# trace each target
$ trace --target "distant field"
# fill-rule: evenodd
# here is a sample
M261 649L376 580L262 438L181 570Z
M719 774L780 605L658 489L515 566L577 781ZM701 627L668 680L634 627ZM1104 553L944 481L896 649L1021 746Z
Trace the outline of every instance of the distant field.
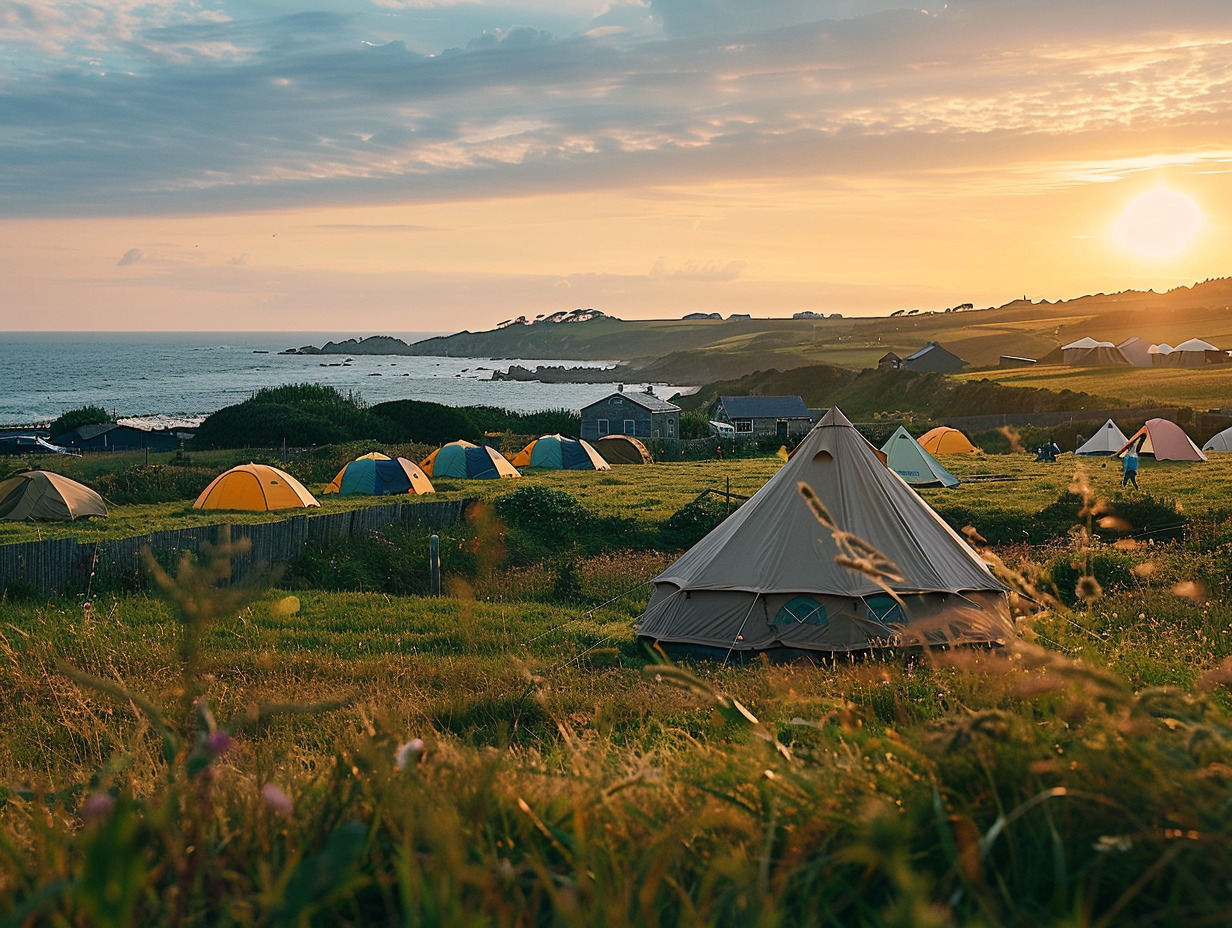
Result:
M1202 369L1134 368L1077 368L1061 366L983 371L955 375L957 379L969 381L988 379L1008 386L1045 388L1054 391L1067 390L1117 397L1132 406L1175 405L1187 406L1197 410L1217 409L1232 406L1232 364Z

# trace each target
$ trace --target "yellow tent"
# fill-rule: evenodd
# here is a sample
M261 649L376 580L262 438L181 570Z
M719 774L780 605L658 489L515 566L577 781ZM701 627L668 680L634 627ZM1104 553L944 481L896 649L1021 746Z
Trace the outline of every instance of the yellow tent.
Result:
M925 433L919 440L919 444L930 454L970 454L979 453L979 449L971 443L965 434L954 428L939 426Z
M193 508L256 511L265 511L292 508L319 507L320 503L293 477L279 469L268 465L250 463L235 467L215 478L193 504Z

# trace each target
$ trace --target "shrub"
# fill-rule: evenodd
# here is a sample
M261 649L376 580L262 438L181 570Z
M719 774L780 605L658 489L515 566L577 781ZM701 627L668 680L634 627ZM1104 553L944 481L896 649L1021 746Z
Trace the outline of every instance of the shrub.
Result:
M57 437L81 426L112 423L113 419L106 409L95 405L90 405L67 411L49 424L49 432L52 437Z
M670 517L659 527L660 545L665 551L690 547L723 522L727 514L725 505L709 499L705 499L688 503Z
M386 402L372 407L373 414L390 424L400 440L422 443L435 446L458 440L464 440L479 443L483 438L483 431L467 413L461 410L436 403L408 399Z
M354 395L344 396L335 388L312 384L300 384L260 390L246 401L217 411L202 422L193 441L195 449L257 447L274 447L284 443L296 446L313 446L366 439L391 440L397 438L396 429L387 420L375 415Z
M540 541L559 540L571 540L591 526L594 521L594 515L568 493L543 487L528 486L520 488L509 494L497 498L494 504L496 514L511 528L525 532Z

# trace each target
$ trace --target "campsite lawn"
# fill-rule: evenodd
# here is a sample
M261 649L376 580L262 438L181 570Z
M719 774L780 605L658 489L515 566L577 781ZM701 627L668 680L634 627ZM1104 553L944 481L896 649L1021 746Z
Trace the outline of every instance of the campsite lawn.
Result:
M540 486L565 491L597 515L624 517L647 523L661 522L708 490L750 497L780 468L782 459L773 457L664 463L650 466L621 466L605 472L527 470L522 479L495 481L437 480L438 493L419 500L478 498L490 500L524 486ZM1098 493L1114 500L1121 494L1119 464L1104 458L1079 458L1063 454L1055 464L1035 462L1029 453L995 455L941 456L942 463L958 477L997 478L970 480L953 489L921 489L921 496L943 512L953 506L1025 517L1056 501L1068 488L1078 467L1088 474ZM60 524L29 524L0 522L0 544L54 537L75 537L82 541L105 540L144 534L152 531L216 524L274 521L298 512L223 513L193 510L188 499L168 503L113 505L109 519ZM1139 478L1142 493L1177 503L1194 518L1220 518L1232 508L1232 455L1213 454L1208 462L1196 464L1159 462L1143 458ZM324 483L310 483L323 507L302 512L309 515L389 504L394 498L323 495ZM713 496L716 505L723 506L722 497Z
M1232 401L1232 365L1219 365L1207 368L1140 368L1126 367L1092 368L1053 366L981 371L953 375L956 379L968 381L991 380L1008 386L1042 388L1057 391L1068 390L1118 398L1135 407L1164 406L1186 406L1196 410L1225 409Z

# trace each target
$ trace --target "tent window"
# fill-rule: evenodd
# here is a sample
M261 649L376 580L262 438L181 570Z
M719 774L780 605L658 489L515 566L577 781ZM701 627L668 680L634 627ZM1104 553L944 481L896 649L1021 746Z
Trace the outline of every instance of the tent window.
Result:
M829 623L824 605L809 597L795 597L781 607L775 617L775 624L785 626L798 625L807 625L827 627Z
M754 430L752 419L736 419L732 421L737 433L746 434L752 434Z
M821 450L813 458L814 461L833 461L833 455L829 452L825 450Z
M901 606L891 596L884 594L876 594L865 598L865 603L868 609L868 618L872 621L885 625L903 623L904 619Z

